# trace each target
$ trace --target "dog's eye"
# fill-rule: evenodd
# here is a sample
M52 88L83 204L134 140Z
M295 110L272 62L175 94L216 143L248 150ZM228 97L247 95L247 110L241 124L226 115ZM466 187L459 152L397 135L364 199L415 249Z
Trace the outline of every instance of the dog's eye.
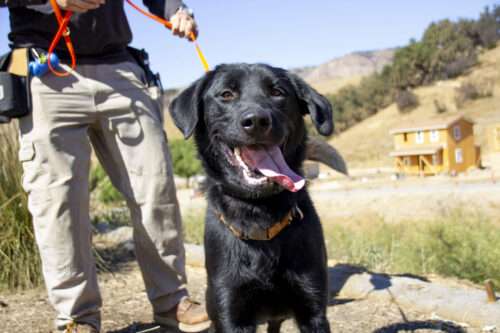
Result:
M220 95L224 101L230 101L234 99L235 98L235 94L231 91L228 90L224 91Z
M273 97L279 97L284 96L284 95L283 91L277 88L272 88L270 91L270 95Z

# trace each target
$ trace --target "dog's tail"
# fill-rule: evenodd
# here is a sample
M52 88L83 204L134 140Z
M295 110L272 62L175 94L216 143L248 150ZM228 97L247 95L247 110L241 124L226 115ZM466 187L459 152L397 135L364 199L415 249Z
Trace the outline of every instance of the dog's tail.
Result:
M309 137L307 142L306 149L306 159L322 163L339 172L343 174L348 175L348 171L347 166L345 161L338 151L332 146L327 143L327 142L315 137Z

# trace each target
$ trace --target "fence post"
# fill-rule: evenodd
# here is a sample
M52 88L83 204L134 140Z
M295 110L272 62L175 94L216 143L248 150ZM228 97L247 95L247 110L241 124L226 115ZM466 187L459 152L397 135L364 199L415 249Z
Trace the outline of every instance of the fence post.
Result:
M497 299L495 294L494 289L493 283L491 279L489 279L485 281L485 287L487 295L488 301L490 303L495 303Z

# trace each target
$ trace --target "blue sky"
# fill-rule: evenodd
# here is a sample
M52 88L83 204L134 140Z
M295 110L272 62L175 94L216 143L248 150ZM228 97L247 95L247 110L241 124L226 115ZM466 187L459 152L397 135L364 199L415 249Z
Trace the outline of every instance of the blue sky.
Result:
M286 68L319 64L330 59L353 51L377 49L404 45L412 38L420 38L424 30L430 22L445 18L476 18L486 5L492 5L500 1L482 0L428 0L412 1L390 0L299 0L241 0L237 1L203 0L185 0L194 9L201 31L199 42L211 66L221 63L234 62L263 62ZM204 73L191 43L172 37L164 27L129 9L128 15L134 35L133 45L149 50L154 70L160 71L165 87L185 86ZM8 14L7 9L0 9L0 53L7 51Z

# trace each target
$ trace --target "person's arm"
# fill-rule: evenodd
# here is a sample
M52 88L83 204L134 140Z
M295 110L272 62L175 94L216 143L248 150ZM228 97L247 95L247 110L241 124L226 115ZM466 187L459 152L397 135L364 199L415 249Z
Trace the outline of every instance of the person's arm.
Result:
M172 16L174 16L179 9L184 6L183 2L180 0L143 0L144 5L148 8L150 12L158 16L167 19L165 20L170 20Z
M173 34L182 37L190 38L193 33L196 38L198 34L196 22L192 13L184 3L180 0L143 0L143 3L147 6L151 13L164 18L172 23L172 30Z
M68 10L73 11L79 13L84 13L90 10L97 9L100 5L104 4L106 0L57 0L59 7L64 10ZM47 0L0 0L0 7L4 7L6 6L10 8L21 7L26 7L37 10L44 13L48 13L52 12L50 4Z
M34 5L41 5L45 4L48 0L0 0L0 7L12 7L10 8L19 7L24 7Z

